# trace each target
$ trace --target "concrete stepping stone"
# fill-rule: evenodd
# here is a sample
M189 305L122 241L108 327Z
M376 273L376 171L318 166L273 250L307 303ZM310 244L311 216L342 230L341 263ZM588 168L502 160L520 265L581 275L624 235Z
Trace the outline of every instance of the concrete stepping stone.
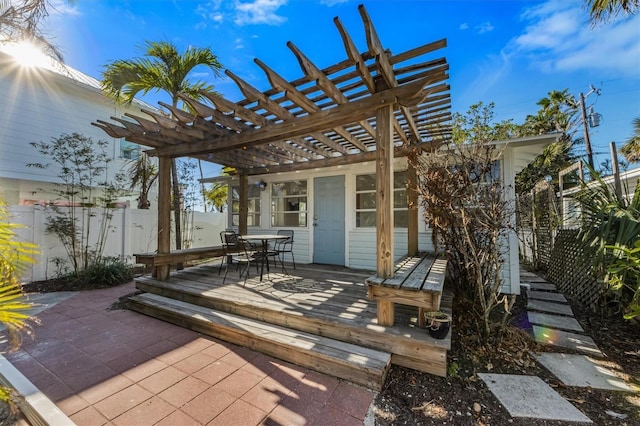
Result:
M548 327L571 331L584 332L584 330L576 319L571 317L535 312L528 312L527 315L530 323Z
M628 384L621 378L615 375L608 362L589 357L585 355L573 354L551 353L542 353L538 354L532 354L537 361L562 381L565 385L619 391L634 391L634 388Z
M591 337L555 329L533 325L533 331L534 337L537 342L572 349L584 353L596 356L604 356Z
M558 421L592 423L592 421L554 390L539 377L533 376L479 373L478 375L509 413L512 417L527 418L533 418Z
M544 282L531 282L526 284L530 285L529 286L529 289L535 291L550 291L554 292L557 290L555 285L550 283Z
M520 280L521 282L532 283L548 283L548 281L540 277L521 277Z
M521 272L519 276L520 276L521 280L532 279L540 279L541 277L533 273L527 272Z
M533 299L551 301L567 303L566 299L563 294L557 293L553 293L542 291L532 291L534 290L526 292L529 299Z
M570 306L565 304L556 303L532 299L534 300L528 300L527 305L527 310L532 310L553 313L570 316L573 316L573 312Z

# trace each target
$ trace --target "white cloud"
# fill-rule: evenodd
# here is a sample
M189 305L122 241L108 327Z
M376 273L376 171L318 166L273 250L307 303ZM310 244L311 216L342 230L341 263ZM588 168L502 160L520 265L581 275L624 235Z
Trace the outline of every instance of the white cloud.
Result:
M196 6L195 13L199 15L204 21L196 26L202 28L206 27L208 22L213 22L216 26L226 21L228 15L224 9L223 11L223 4L222 0L213 0L203 3L201 3Z
M530 50L540 48L553 48L556 46L564 44L574 35L579 32L581 25L579 17L575 10L569 10L546 16L540 16L533 20L533 23L527 26L524 33L516 38L515 42L521 49Z
M488 21L480 24L475 27L476 32L479 34L490 32L494 30L494 26L489 22Z
M320 3L327 6L331 7L338 4L347 3L351 1L352 0L321 0Z
M602 34L591 34L583 45L577 46L571 54L556 59L556 69L563 71L570 71L578 69L596 69L604 71L612 71L631 76L638 75L640 63L640 16L632 20L628 20L613 27Z
M526 24L522 33L511 40L508 50L517 55L524 55L529 59L531 66L546 72L568 72L584 70L596 70L619 75L637 75L640 62L640 15L636 15L624 20L620 20L595 28L591 27L587 13L579 0L567 1L550 0L538 6L525 10L521 17Z
M459 27L460 30L467 30L469 27L468 23L464 22L466 23L462 23Z
M509 56L506 52L502 51L495 55L488 55L480 65L476 73L476 79L466 84L460 96L461 98L470 100L469 105L476 102L481 99L486 99L488 94L494 92L494 87L498 85L507 78L513 71L513 65Z
M49 3L51 4L51 8L47 9L51 16L57 14L61 15L74 16L79 16L80 14L78 7L73 5L72 3L65 0L53 0Z
M276 14L277 10L286 4L288 0L254 0L250 2L246 2L236 1L235 8L236 16L234 22L238 25L259 24L278 25L286 21L285 17Z

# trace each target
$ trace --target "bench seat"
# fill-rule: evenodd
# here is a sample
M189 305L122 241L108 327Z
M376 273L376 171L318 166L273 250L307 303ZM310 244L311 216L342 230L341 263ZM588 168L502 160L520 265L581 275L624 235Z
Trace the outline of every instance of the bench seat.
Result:
M378 324L384 326L394 326L394 303L418 307L418 327L425 327L424 312L436 311L440 310L440 302L446 274L447 260L440 256L430 253L423 253L417 256L405 256L395 265L394 276L389 278L382 278L375 275L365 280L368 288L368 298L377 301L377 314Z
M205 247L191 248L187 249L175 250L169 253L160 254L153 252L134 254L137 263L152 266L152 276L161 278L158 274L158 267L167 267L166 273L160 275L168 277L168 266L190 261L206 259L218 257L223 255L223 250L222 246L207 246Z

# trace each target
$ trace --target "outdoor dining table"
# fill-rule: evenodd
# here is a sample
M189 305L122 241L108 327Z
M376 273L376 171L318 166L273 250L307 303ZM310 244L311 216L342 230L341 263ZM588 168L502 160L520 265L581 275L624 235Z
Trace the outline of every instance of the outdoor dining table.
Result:
M268 249L268 245L269 241L273 241L282 240L289 238L287 235L273 234L249 234L245 235L240 235L239 238L243 241L251 242L252 241L260 241L262 249L261 254L260 282L263 278L264 264L267 257ZM267 260L267 270L269 274L269 266Z

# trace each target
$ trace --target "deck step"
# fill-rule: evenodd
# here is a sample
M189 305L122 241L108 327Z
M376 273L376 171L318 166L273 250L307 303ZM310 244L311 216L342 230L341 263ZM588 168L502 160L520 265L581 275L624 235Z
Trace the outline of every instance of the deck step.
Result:
M451 344L450 336L442 340L432 339L425 330L397 324L393 327L383 327L370 324L360 307L356 314L350 315L342 306L338 309L327 305L333 303L329 300L324 303L315 305L313 309L297 310L290 300L271 297L266 299L257 292L249 291L241 286L226 286L222 289L217 289L207 281L210 277L185 270L175 275L186 279L174 282L170 281L159 281L147 276L136 278L136 286L138 290L178 300L218 311L272 324L278 326L374 349L393 354L391 363L444 377L447 371L446 356ZM375 307L371 305L370 317L375 317ZM294 295L290 297L308 297L305 295ZM196 280L205 280L200 284ZM367 290L362 286L363 293Z
M130 297L130 309L169 322L233 343L327 374L379 391L382 389L391 361L391 354L320 336L254 320L153 294L146 293Z

